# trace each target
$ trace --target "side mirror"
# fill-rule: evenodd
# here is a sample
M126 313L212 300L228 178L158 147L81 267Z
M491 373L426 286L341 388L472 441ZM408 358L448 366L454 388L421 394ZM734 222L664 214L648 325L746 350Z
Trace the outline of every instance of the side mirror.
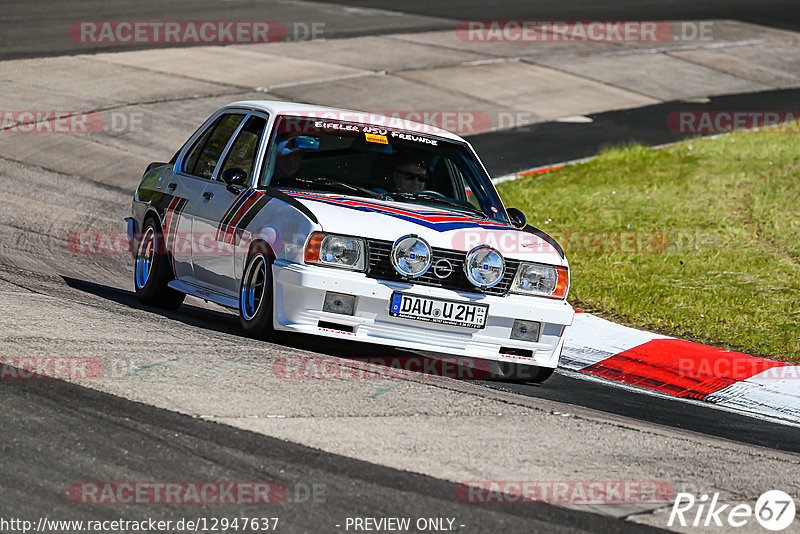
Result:
M515 227L520 228L525 227L527 221L524 213L518 209L514 208L508 208L507 213L511 222Z
M246 186L247 180L247 175L244 170L237 168L228 168L222 172L221 177L222 181L227 184L227 189L232 193L237 195L240 191L238 188Z

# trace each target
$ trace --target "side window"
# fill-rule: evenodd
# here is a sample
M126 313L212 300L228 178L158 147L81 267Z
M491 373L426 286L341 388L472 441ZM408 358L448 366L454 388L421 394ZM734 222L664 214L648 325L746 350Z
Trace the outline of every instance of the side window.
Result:
M214 129L214 126L209 127L197 141L188 154L186 159L184 162L182 171L188 174L192 174L191 172L195 166L202 150Z
M453 184L454 194L453 198L466 202L479 209L483 209L479 200L473 192L460 168L455 161L447 157L445 161L449 176Z
M222 152L233 134L243 119L243 114L225 114L218 119L215 125L204 133L191 150L184 166L184 172L196 176L207 178L212 177Z
M266 120L261 117L253 115L248 120L237 136L226 157L218 177L226 170L230 168L239 168L245 171L249 182L250 177L251 177L259 144L266 125Z

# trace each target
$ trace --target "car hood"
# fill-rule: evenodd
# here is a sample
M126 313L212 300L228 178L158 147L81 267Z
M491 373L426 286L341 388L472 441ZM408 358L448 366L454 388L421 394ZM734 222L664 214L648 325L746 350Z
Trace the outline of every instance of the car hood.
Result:
M380 200L337 194L291 191L283 191L311 211L318 220L323 231L327 232L393 242L405 235L414 234L426 240L432 247L466 252L479 245L488 244L508 258L560 266L567 264L559 245L547 234L529 226L524 229L519 229L505 223L473 217L463 213L426 205Z

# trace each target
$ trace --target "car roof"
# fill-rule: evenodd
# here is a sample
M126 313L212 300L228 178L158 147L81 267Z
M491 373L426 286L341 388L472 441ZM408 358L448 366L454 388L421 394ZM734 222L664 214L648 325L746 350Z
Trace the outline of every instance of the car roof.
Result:
M283 101L253 100L249 101L240 101L229 104L224 108L247 108L266 112L272 115L288 115L307 116L337 120L343 120L379 126L384 126L388 125L393 128L407 131L428 134L452 140L466 142L460 136L434 126L395 117L391 117L378 113L351 110Z

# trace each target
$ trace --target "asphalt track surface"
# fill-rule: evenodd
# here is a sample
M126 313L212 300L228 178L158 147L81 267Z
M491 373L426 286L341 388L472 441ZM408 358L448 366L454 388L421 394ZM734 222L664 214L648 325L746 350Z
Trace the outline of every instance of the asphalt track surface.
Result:
M708 132L676 132L668 129L667 120L671 113L688 111L696 113L719 111L768 111L796 109L800 96L800 89L785 89L732 95L712 96L704 103L680 101L666 102L645 107L587 115L591 123L547 122L506 130L476 135L469 138L491 175L498 176L518 171L591 156L606 147L628 144L661 145L708 134Z
M67 498L66 489L88 471L101 480L124 479L121 456L126 466L134 466L140 480L274 480L294 489L300 480L313 480L328 487L325 503L310 503L298 499L276 506L277 514L296 531L332 531L337 519L357 515L457 516L462 524L479 526L482 531L643 531L646 527L547 505L479 507L458 502L452 483L322 452L245 431L176 414L56 380L0 381L0 457L0 516L38 516L48 512L70 518L221 516L219 509L185 507L178 510L157 506L127 510L78 507ZM556 375L544 385L480 383L487 387L597 410L657 424L784 451L800 452L798 428L563 375ZM126 4L99 2L27 2L5 1L0 18L0 58L29 57L87 52L64 39L66 25L73 20L155 19L234 20L265 18L263 2L192 2L191 17L187 16L187 2L149 1ZM648 143L670 142L684 136L667 131L664 118L671 111L687 108L680 102L621 112L592 115L592 124L547 123L536 127L538 143L531 148L529 129L492 133L471 138L494 174L590 155L601 147L621 140ZM796 2L753 2L736 0L700 3L691 1L637 2L505 2L501 5L478 2L404 2L392 4L392 10L452 20L467 18L642 18L731 18L785 28L798 29ZM725 109L791 109L799 94L795 91L773 91L769 93L713 98L708 105ZM236 317L186 307L167 316L174 321L203 325L211 330L236 331ZM131 292L68 277L69 286L140 310ZM350 28L343 24L332 37L387 31L388 27ZM416 31L447 27L447 21L421 20L411 22L406 29ZM349 351L335 353L307 339L299 344L327 354L344 355ZM492 160L491 153L528 154L524 159ZM293 2L294 17L313 17L297 10L317 8ZM250 510L225 509L225 516L254 515ZM384 8L380 2L353 2L349 5Z
M314 450L287 442L158 409L57 380L19 380L0 384L2 476L0 486L0 517L36 518L41 516L74 520L178 520L182 518L279 517L278 532L342 532L347 517L455 517L465 532L630 532L660 531L590 513L573 511L542 503L476 505L456 499L456 484ZM282 484L286 489L286 501L268 505L185 505L180 507L159 505L109 506L76 505L67 494L84 464L98 480L125 480L133 470L141 481L266 481Z
M77 0L66 2L47 0L5 0L0 11L0 59L52 56L91 52L140 49L175 45L75 43L68 36L69 24L78 21L104 21L125 20L158 21L190 20L199 21L263 20L278 21L290 29L294 23L325 23L325 39L403 31L414 32L454 28L458 21L468 19L593 20L669 20L730 19L793 30L800 29L800 11L795 0L775 0L760 2L748 0L658 0L643 2L636 0L577 0L566 2L562 0L506 0L498 3L478 0L404 0L388 3L382 0L354 0L321 2L242 0L219 1L215 0L144 0L133 2L111 2L104 0ZM405 17L387 16L387 11L403 13ZM353 8L370 9L374 12L352 12ZM352 9L343 13L339 6L346 6Z
M563 374L557 373L542 384L514 383L484 380L474 381L484 387L585 408L743 443L789 452L800 453L800 428L720 409L698 402L689 402L626 387L618 387L601 380L580 378L576 373ZM386 360L419 357L402 351L387 351L386 347L362 343L342 342L333 345L324 339L303 335L294 335L276 340L285 346L335 357L351 359L356 362L374 362L374 354L381 354ZM228 313L197 309L185 306L178 311L169 313L181 320L241 336L237 316ZM135 308L142 308L133 293L82 280L67 278L66 282L70 287Z
M572 1L554 0L507 0L500 2L489 2L478 0L405 0L400 2L393 2L391 9L407 13L460 20L475 19L583 20L603 19L608 20L683 20L730 19L788 29L797 29L800 25L800 17L796 2L789 0L754 2L746 0L659 0L642 1L630 0L605 0L601 1L583 0ZM385 7L386 3L381 0L321 0L325 2L375 8Z
M800 453L800 429L717 409L697 403L684 401L613 386L606 383L557 373L543 384L517 384L494 382L480 382L487 387L514 392L523 395L581 406L640 420L740 442L790 452Z
M473 381L484 387L575 406L739 442L789 452L800 453L800 428L712 407L704 403L680 400L627 387L619 387L601 380L581 378L575 373L557 373L542 384L514 383L490 380ZM287 347L359 362L374 362L374 354L381 354L387 361L420 356L402 351L389 351L383 346L343 341L333 345L325 339L304 335L293 335L279 337L276 342ZM235 335L242 335L237 317L230 313L201 309L186 305L175 312L159 312L175 320ZM148 309L140 304L132 292L80 279L65 277L66 284L74 289L137 309Z

